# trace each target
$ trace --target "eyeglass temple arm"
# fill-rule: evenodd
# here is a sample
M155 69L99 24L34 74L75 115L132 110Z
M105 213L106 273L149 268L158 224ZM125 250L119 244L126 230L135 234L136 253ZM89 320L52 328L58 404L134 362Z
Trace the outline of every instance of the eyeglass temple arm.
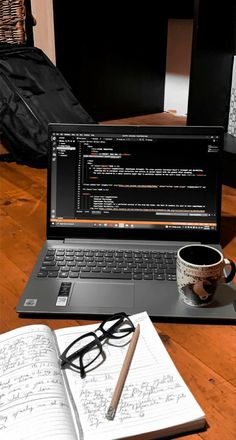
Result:
M99 327L99 331L100 329L104 334L108 335L116 330L120 325L121 324L123 323L124 319L124 317L121 318L112 325L109 329L109 331L104 330L102 326ZM120 332L127 332L127 329L120 329ZM134 331L135 329L135 327L134 327L132 322L130 321L131 325L132 323L133 329ZM100 337L99 338L100 340Z

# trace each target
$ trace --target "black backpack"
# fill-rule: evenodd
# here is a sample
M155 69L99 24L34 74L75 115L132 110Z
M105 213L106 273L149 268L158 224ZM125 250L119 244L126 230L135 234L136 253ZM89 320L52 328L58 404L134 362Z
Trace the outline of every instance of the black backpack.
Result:
M0 44L0 130L2 142L16 162L36 167L47 167L47 160L48 124L55 122L70 123L95 124L94 120L84 109L73 94L69 85L58 69L40 49L22 45Z

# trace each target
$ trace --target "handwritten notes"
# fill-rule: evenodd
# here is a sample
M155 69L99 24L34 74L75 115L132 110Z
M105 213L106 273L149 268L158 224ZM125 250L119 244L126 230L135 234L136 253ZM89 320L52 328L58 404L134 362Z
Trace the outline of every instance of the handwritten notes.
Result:
M56 353L53 335L50 329L45 326L28 326L7 333L0 336L0 439L9 440L13 439L25 440L29 439L40 440L45 439L72 440L76 439L72 419L61 373Z
M155 433L169 435L193 428L204 426L204 414L176 369L146 313L142 313L132 316L134 324L140 323L140 335L114 420L107 420L106 414L128 346L127 340L121 339L113 343L106 341L103 346L105 354L97 364L91 364L85 378L81 379L80 374L69 369L61 370L58 349L61 353L70 342L86 332L95 330L98 325L71 327L53 332L47 326L39 325L28 326L14 330L0 336L0 440L106 440L119 439L142 434L153 433L147 438L156 438Z
M126 345L119 347L107 344L103 346L106 356L105 361L98 367L89 372L83 380L78 373L70 370L65 370L69 385L80 419L84 434L84 438L90 440L95 439L109 440L115 438L121 438L151 431L157 431L176 425L188 423L189 420L197 420L205 416L176 369L146 313L141 313L133 318L135 324L140 322L140 335L130 370L126 381L114 421L108 421L105 416L112 397L119 372L128 346ZM95 330L96 326L88 326L80 328L73 328L55 331L60 351L74 339L79 336L78 332Z

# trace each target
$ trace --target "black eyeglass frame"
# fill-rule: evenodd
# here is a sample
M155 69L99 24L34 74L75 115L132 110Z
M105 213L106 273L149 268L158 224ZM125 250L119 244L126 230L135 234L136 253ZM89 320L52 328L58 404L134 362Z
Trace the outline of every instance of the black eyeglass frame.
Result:
M70 366L80 371L81 378L84 378L86 375L85 369L88 367L102 354L103 350L101 342L105 339L119 339L123 338L133 332L135 329L134 325L127 314L125 312L121 312L113 315L107 319L102 322L94 332L89 332L79 337L72 342L64 351L60 356L61 362L61 367L64 368L67 366ZM67 355L68 352L75 344L88 336L94 337L94 340L90 342L83 347L75 351L75 352L68 356ZM84 367L83 358L86 353L95 347L96 345L99 350L98 354ZM130 328L120 329L121 336L113 333L118 329L125 319L129 322ZM104 327L108 322L115 320L117 321L107 330ZM79 366L73 363L73 360L79 358ZM97 331L101 331L102 334L99 336L95 335Z

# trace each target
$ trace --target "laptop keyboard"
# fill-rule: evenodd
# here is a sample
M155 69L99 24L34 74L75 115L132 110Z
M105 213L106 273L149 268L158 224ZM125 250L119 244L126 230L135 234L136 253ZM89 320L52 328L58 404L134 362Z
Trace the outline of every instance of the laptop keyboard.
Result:
M163 280L176 281L176 252L129 250L80 249L66 248L49 248L44 258L41 268L37 275L38 278L47 278L74 279L78 278L83 279L89 278L98 279L141 280Z

